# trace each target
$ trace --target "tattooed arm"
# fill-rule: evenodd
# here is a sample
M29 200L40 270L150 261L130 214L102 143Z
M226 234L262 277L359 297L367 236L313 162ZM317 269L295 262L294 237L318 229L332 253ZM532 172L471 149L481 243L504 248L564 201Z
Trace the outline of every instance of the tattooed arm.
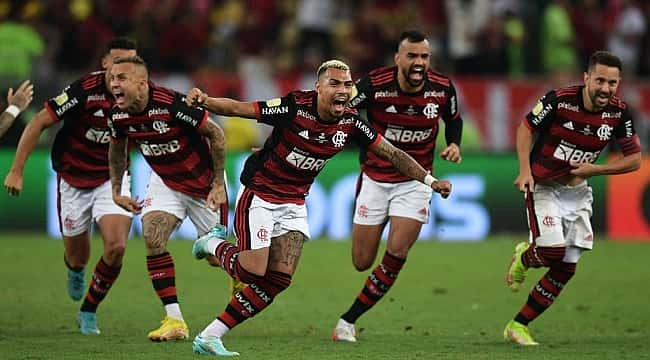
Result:
M213 180L211 190L206 200L206 206L215 211L218 209L220 204L226 202L226 197L224 173L225 159L225 137L223 131L220 126L209 120L207 120L203 126L199 130L200 134L209 139L210 147L210 153L213 164Z
M392 145L392 144L383 138L375 145L368 149L380 157L381 157L391 162L396 169L401 173L414 179L426 184L432 180L427 180L431 175L408 154ZM439 193L443 198L447 198L451 191L451 182L444 180L434 180L430 184L430 185L434 191Z
M112 139L109 145L109 151L108 155L109 161L109 169L112 192L113 201L118 205L126 210L135 214L139 214L141 210L141 204L129 197L121 195L122 185L122 180L127 167L127 161L128 157L127 148L127 141L126 137L121 139Z

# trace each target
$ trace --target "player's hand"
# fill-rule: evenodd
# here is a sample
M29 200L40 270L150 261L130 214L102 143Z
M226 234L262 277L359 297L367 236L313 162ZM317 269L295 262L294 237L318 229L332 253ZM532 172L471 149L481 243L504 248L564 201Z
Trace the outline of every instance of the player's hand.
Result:
M535 182L533 177L531 173L530 172L526 173L520 173L514 181L512 184L522 192L525 193L529 190L532 192L534 191Z
M6 177L4 182L4 186L8 194L12 196L19 196L23 186L23 175L13 171L10 171Z
M192 88L188 93L186 97L186 102L188 106L200 106L204 104L208 97L208 95L204 92L198 88Z
M431 186L434 191L440 194L440 196L444 199L448 198L451 193L452 188L452 184L449 181L445 180L437 180L432 183Z
M599 175L599 165L588 163L577 163L573 162L569 164L575 168L570 171L571 174L585 179L595 175Z
M206 200L206 207L211 210L217 212L215 211L219 210L221 204L225 203L227 198L224 184L217 184L215 183L212 188Z
M117 205L126 210L136 215L141 213L142 209L143 201L138 199L137 196L135 199L127 196L123 196L113 196L113 200Z
M7 96L7 103L10 105L14 105L18 107L21 112L25 110L33 100L33 96L34 92L33 89L33 85L29 80L25 80L18 88L14 94L13 88L9 88Z
M449 145L440 153L440 157L448 161L456 163L461 163L462 159L460 152L460 149L457 144L453 143Z

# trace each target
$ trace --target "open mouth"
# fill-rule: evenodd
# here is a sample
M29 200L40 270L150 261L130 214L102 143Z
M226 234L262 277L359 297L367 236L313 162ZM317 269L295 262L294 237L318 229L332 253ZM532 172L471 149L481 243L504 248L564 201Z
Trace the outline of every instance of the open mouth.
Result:
M113 97L114 95L116 105L118 105L118 107L122 107L124 105L125 101L125 94L121 91L123 90L116 90L114 91L113 92Z
M347 103L347 97L335 97L332 102L334 110L337 112L343 112Z
M409 72L409 77L412 81L419 82L423 80L424 78L425 68L422 66L413 66Z
M610 96L607 94L600 92L598 94L597 92L596 100L601 104L609 102Z

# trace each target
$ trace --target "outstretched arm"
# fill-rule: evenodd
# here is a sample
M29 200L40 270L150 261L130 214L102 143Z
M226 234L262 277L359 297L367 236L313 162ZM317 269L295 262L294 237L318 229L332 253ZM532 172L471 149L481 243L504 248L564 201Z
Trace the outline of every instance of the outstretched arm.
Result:
M57 121L51 117L47 110L43 109L30 121L24 130L20 139L12 165L9 172L6 177L4 184L5 188L10 195L14 196L18 196L22 190L23 184L23 172L26 161L37 144L42 131L54 124Z
M209 139L210 145L210 152L213 164L213 178L212 187L206 201L206 206L215 211L218 209L220 204L226 202L225 181L224 177L225 155L225 137L223 131L220 126L219 126L208 119L199 130L200 134Z
M209 97L208 94L197 88L193 88L188 93L186 97L186 101L189 106L201 106L218 115L227 116L235 116L254 119L257 115L255 103L251 102L242 102L228 98L217 98Z
M18 114L26 109L33 99L33 84L31 84L29 80L25 80L18 88L14 94L13 88L8 89L7 100L8 107L4 112L0 114L0 139L4 134L10 128Z
M408 154L392 145L391 143L382 138L376 145L370 147L369 150L381 157L390 161L399 172L414 179L431 186L433 190L439 193L443 198L447 198L450 194L451 190L451 182L444 180L441 181L434 178L419 164Z

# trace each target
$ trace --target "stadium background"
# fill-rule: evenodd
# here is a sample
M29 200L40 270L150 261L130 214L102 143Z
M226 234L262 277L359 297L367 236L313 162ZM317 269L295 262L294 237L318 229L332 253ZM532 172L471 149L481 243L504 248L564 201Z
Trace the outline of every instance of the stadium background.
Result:
M0 88L4 89L30 77L36 85L36 98L29 111L24 113L0 143L0 168L5 178L21 131L46 98L56 95L64 85L86 72L97 69L106 41L115 35L127 35L137 39L140 53L151 66L154 81L182 92L196 85L215 95L248 100L273 98L295 88L311 88L315 79L314 70L323 59L338 57L350 64L356 77L374 67L392 64L396 38L403 29L418 28L430 35L433 51L433 67L451 76L456 86L465 123L463 143L464 163L460 167L436 161L436 174L455 179L455 193L450 200L432 202L433 221L422 232L422 239L461 240L482 240L492 234L525 232L525 219L520 195L510 186L518 168L513 154L515 125L548 88L579 81L587 56L595 49L615 50L625 61L624 83L620 93L636 110L636 126L646 153L650 145L650 39L649 22L650 6L647 2L583 0L575 1L461 0L399 1L298 0L152 1L29 0L0 2ZM591 180L596 195L594 228L614 238L650 238L650 170L647 158L641 171L631 175ZM0 227L5 231L47 231L53 238L58 236L53 185L54 174L49 170L48 151L57 127L45 131L38 149L27 164L25 191L19 200L0 195ZM331 161L308 200L313 235L345 240L349 232L353 182L357 169L355 155L352 151ZM253 121L214 117L225 127L229 149L228 161L231 202L236 194L242 156L252 147L259 145L270 129ZM148 169L141 160L134 161L135 194L143 194ZM178 234L185 239L195 237L191 226L185 225Z

